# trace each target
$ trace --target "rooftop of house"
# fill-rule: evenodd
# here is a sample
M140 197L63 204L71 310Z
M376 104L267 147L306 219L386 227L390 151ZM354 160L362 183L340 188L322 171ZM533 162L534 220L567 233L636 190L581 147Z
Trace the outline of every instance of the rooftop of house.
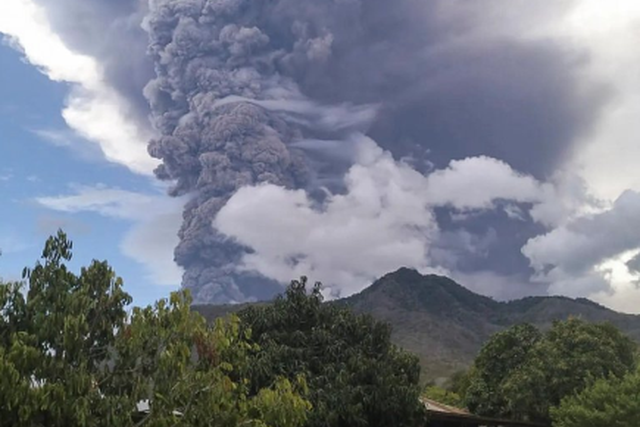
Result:
M521 421L508 420L486 417L477 416L464 409L454 407L426 398L421 398L429 414L429 420L431 423L435 422L440 426L462 426L505 427L548 427L543 424Z

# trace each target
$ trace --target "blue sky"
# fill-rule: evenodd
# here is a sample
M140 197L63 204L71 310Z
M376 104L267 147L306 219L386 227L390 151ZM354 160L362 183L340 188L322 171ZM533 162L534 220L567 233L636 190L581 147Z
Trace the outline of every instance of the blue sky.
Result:
M60 114L69 90L68 84L52 81L31 65L25 62L19 52L5 45L0 45L0 196L4 202L0 220L0 247L3 252L0 262L0 275L5 279L18 278L23 268L32 265L39 256L46 237L62 227L74 242L75 252L72 266L86 265L93 259L107 259L125 281L125 288L134 298L135 304L146 304L165 296L179 285L159 285L152 282L143 265L122 254L121 243L132 227L132 221L102 215L97 212L62 212L50 209L37 202L38 198L69 194L75 186L120 188L154 196L161 193L153 179L133 173L125 167L105 160L97 146L74 135L68 128Z

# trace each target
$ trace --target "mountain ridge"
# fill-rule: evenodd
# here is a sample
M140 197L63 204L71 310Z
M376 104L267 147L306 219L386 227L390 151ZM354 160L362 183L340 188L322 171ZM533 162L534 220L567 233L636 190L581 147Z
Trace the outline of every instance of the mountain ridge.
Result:
M393 339L395 343L419 356L426 378L435 379L448 376L455 371L469 366L482 345L492 334L518 323L530 323L543 329L550 327L554 320L563 320L571 316L579 317L591 322L609 321L640 343L640 316L618 313L585 298L575 299L564 297L529 297L511 301L501 302L475 293L447 277L434 275L423 275L412 269L402 268L394 272L386 274L361 292L339 301L358 312L368 313L380 320L390 323L393 327Z
M492 334L518 323L530 323L542 329L548 328L556 320L563 320L571 316L578 317L590 322L609 321L640 343L640 316L616 312L585 298L574 299L560 296L532 297L503 302L473 292L449 278L435 275L423 275L415 270L403 267L380 278L359 293L329 303L347 306L357 312L370 314L377 319L390 323L393 329L392 338L397 345L416 354L420 359L425 379L437 380L448 377L454 372L470 365L481 346ZM193 306L209 320L248 306L244 304L239 306Z

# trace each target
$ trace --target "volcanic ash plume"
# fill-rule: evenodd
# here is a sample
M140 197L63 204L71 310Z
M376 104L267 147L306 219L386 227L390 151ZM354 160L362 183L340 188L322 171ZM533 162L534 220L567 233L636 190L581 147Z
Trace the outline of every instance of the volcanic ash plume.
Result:
M243 186L264 182L290 188L304 187L308 175L303 154L290 146L301 139L301 133L275 113L259 105L261 101L270 99L275 92L280 100L286 92L296 97L295 87L278 74L278 65L292 59L291 55L280 49L274 50L268 36L255 26L248 25L252 15L240 13L249 6L247 1L187 1L161 0L151 2L145 28L150 37L150 52L155 60L157 77L147 85L144 92L152 107L152 120L162 135L149 144L149 153L163 162L155 171L158 178L175 182L171 190L171 196L191 196L183 212L183 224L179 233L180 242L175 251L176 262L184 268L183 285L192 290L195 302L240 302L250 299L271 297L279 286L249 273L239 273L234 269L248 249L228 240L213 228L212 221L231 195ZM308 43L307 57L311 60L319 56L322 50L318 43Z
M219 232L212 226L222 208L231 204L244 213L251 204L262 220L260 205L231 200L241 187L256 188L267 182L281 189L303 189L309 210L327 211L326 200L359 187L344 180L349 168L359 166L350 176L364 177L356 172L371 169L374 163L356 159L353 132L362 132L397 160L404 159L423 174L447 167L451 160L483 155L502 160L517 170L543 180L548 178L572 151L573 146L599 109L601 94L586 90L578 81L579 64L560 43L522 37L507 30L497 31L490 10L509 11L528 28L556 13L530 15L524 2L493 2L478 7L465 2L398 0L151 0L143 26L149 37L149 51L155 67L155 77L144 87L154 127L161 135L149 144L150 155L163 161L156 176L173 183L171 195L188 197L174 259L184 268L183 285L192 290L196 302L235 302L268 298L281 289L279 284L250 271L246 259L277 253L279 264L300 265L314 256L296 251L298 241L290 234L272 239L242 240L239 233ZM539 229L530 220L526 229L495 215L495 220L486 216L469 217L474 230L493 229L500 244L490 251L463 251L464 255L441 257L456 270L471 274L483 267L509 277L528 273L529 265L519 250ZM308 247L321 254L325 271L335 271L338 254L315 242ZM440 215L436 219L444 237L459 232L459 223ZM274 263L262 260L260 272L282 280L282 275L270 274ZM375 218L390 217L385 195L378 195L385 214ZM378 183L372 190L388 189L393 193L395 187ZM339 216L360 221L358 212ZM420 235L417 239L430 246L428 236ZM510 263L503 260L509 254L518 254ZM402 230L416 230L400 220ZM330 235L322 228L315 235Z

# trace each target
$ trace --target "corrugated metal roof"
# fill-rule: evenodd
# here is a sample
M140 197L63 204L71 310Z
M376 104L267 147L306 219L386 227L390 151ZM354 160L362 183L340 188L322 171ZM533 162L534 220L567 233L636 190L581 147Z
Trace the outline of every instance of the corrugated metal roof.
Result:
M542 424L520 421L508 420L477 416L472 414L466 410L448 405L426 398L421 399L430 415L430 419L445 421L456 423L466 423L476 425L495 427L548 427Z

